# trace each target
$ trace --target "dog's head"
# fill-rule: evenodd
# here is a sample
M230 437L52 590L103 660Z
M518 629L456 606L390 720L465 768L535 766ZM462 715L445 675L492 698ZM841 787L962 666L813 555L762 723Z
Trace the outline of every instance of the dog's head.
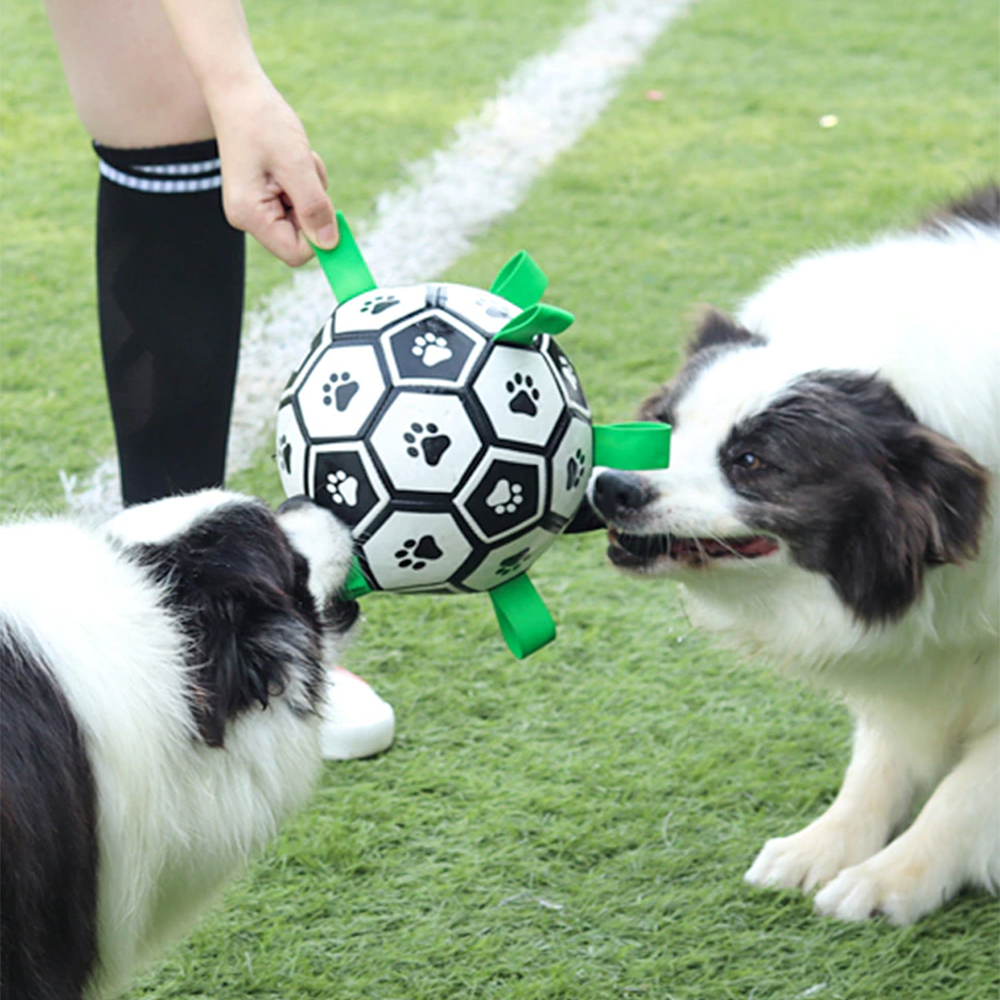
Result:
M645 401L640 416L673 425L671 467L663 472L640 474L604 470L592 480L589 497L610 528L609 557L619 568L643 574L682 573L696 585L722 573L749 573L767 565L784 565L824 576L856 620L866 625L890 622L904 613L919 596L928 567L965 560L976 553L987 502L986 470L954 443L922 424L889 382L878 376L849 370L811 370L728 318L712 312L704 319L688 361L674 381Z
M108 524L108 535L160 585L165 608L174 616L188 643L192 706L199 731L209 745L222 746L227 722L256 707L264 708L281 697L297 715L313 714L321 697L325 668L334 665L358 613L358 605L339 596L351 563L353 548L349 531L332 513L304 499L289 501L275 514L260 500L216 489L128 508Z

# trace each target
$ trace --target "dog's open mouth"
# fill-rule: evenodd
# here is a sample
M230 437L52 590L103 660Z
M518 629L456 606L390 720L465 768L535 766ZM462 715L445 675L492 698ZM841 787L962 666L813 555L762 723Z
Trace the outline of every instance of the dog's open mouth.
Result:
M667 535L634 535L611 529L609 533L609 543L608 556L612 563L625 569L638 569L647 567L660 560L666 558L676 563L697 568L719 559L757 559L775 553L780 547L775 539L765 536L747 536L721 539L689 538Z

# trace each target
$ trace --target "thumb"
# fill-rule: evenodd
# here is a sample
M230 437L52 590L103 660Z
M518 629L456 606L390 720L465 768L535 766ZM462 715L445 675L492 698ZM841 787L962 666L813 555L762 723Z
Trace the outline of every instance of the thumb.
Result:
M293 191L285 189L296 221L309 241L322 249L331 250L338 244L339 236L333 205L326 192L326 174L325 167L317 154L313 153L315 173L309 171Z

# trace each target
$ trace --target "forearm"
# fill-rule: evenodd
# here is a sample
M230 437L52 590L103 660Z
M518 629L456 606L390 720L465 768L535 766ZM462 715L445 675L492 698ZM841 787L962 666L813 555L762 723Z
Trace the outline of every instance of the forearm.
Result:
M210 114L218 142L222 166L224 210L231 224L254 235L263 245L289 264L301 264L311 256L310 241L329 248L337 242L333 208L325 190L327 177L321 159L314 153L301 121L264 73L253 49L247 22L239 0L159 0Z
M239 0L159 0L176 37L181 49L210 109L243 92L248 85L269 84L254 51L244 11Z

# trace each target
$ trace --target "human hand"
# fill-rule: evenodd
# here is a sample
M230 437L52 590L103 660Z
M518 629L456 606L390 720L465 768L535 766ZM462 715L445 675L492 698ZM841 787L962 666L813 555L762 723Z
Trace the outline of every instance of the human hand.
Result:
M300 266L313 256L311 243L328 250L337 245L338 236L333 206L326 193L327 173L321 158L313 151L300 119L263 74L252 86L245 85L210 106L220 151L224 210L231 225L252 235L269 251L290 266Z

